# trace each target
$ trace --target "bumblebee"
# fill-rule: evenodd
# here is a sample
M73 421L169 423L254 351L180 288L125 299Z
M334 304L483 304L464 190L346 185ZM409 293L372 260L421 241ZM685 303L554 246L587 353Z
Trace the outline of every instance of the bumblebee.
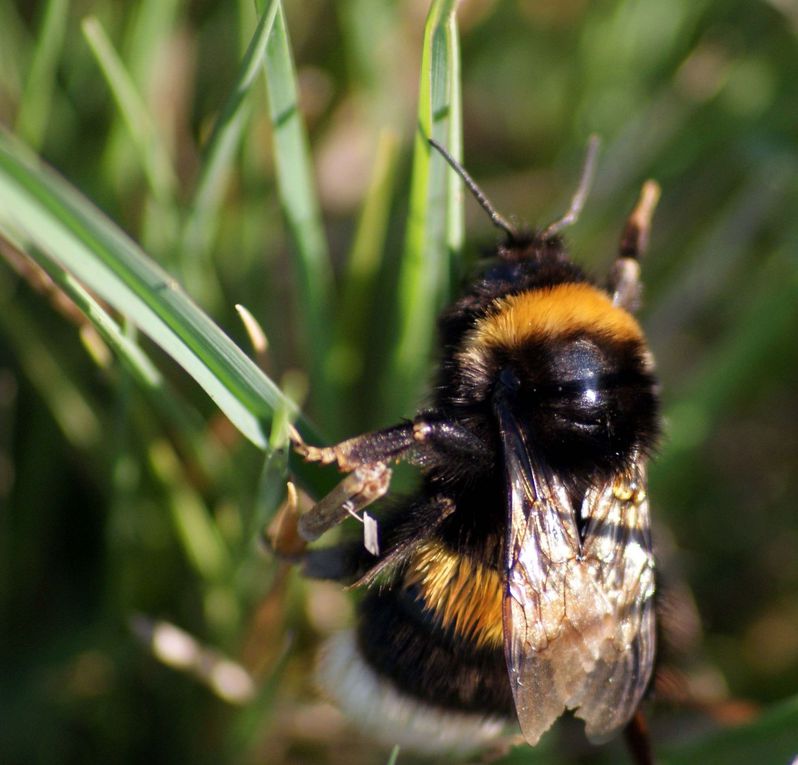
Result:
M420 488L411 496L391 500L379 518L379 549L356 542L304 552L304 574L366 588L355 629L335 636L323 650L317 675L325 692L372 736L426 753L472 750L495 740L516 718L526 741L532 745L568 710L583 720L588 739L602 743L626 727L635 714L652 674L655 645L655 571L646 488L646 464L660 432L658 392L653 359L634 313L640 298L639 265L659 192L655 182L647 182L622 234L619 254L603 287L570 260L560 232L578 216L594 169L597 145L592 141L578 190L565 217L535 233L518 231L494 209L464 169L438 144L431 142L457 172L505 236L481 274L439 318L440 358L431 404L411 420L325 448L306 445L295 432L294 447L307 461L336 465L347 477L298 521L301 535L311 541L352 513L356 515L389 491L392 461L407 460L420 465Z

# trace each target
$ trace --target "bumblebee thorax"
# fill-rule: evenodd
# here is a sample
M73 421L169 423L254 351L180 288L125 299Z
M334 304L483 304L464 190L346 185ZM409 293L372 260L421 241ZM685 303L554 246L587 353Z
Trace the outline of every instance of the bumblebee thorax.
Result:
M525 425L529 438L552 468L581 473L619 469L634 450L651 448L657 435L657 401L652 359L637 321L626 311L614 305L608 295L588 282L556 284L498 298L465 336L454 357L458 378L456 388L459 401L467 406L483 406L487 414L498 387L509 397L517 419Z

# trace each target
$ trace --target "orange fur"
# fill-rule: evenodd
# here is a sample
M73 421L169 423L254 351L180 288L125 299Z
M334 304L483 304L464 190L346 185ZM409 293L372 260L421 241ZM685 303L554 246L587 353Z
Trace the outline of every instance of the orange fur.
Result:
M625 310L614 305L609 297L597 288L585 283L565 283L550 288L533 290L499 299L494 304L495 310L478 322L474 330L472 347L499 346L515 347L532 338L544 339L584 331L597 331L615 340L643 340L642 330L636 320Z
M461 635L474 639L478 645L495 647L503 645L502 616L502 580L498 572L468 558L448 551L437 542L428 542L421 546L414 556L405 579L406 586L418 585L428 607L436 613L446 627L451 626Z

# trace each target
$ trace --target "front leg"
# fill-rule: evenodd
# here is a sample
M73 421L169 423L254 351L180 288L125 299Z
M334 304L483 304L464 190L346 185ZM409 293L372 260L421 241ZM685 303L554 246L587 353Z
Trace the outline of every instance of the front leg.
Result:
M410 452L423 460L424 456L439 455L453 455L481 461L486 453L487 446L483 440L467 427L442 411L430 410L419 414L413 419L388 428L354 437L329 447L308 446L294 428L290 433L295 451L307 461L328 464L336 463L341 472L353 472L357 467L406 458Z
M309 541L315 540L326 531L385 495L389 489L391 473L388 462L409 457L422 463L431 458L443 458L461 455L474 462L483 462L490 451L485 443L467 427L441 412L433 410L419 414L415 419L389 428L355 437L329 447L318 447L306 445L296 430L291 433L295 450L308 461L330 464L336 463L340 470L349 473L330 493L323 498L300 519L299 529L302 536Z
M413 423L407 421L386 429L365 434L351 438L329 447L318 447L305 444L298 431L292 428L291 438L295 451L307 461L328 464L336 463L341 472L350 472L363 465L382 463L401 458L415 443L413 432Z

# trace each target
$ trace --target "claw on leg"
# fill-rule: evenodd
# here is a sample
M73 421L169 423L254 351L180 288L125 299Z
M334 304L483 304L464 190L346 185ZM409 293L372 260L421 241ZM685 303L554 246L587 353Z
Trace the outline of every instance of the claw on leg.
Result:
M323 464L330 464L337 462L340 469L346 471L351 470L343 454L342 449L348 442L343 442L337 445L329 447L317 447L306 444L298 430L291 425L290 436L294 450L308 462L317 462Z
M279 557L289 561L299 561L306 552L307 542L298 534L298 526L300 515L298 507L298 497L295 485L290 480L287 484L287 498L266 530L265 535L272 549Z

